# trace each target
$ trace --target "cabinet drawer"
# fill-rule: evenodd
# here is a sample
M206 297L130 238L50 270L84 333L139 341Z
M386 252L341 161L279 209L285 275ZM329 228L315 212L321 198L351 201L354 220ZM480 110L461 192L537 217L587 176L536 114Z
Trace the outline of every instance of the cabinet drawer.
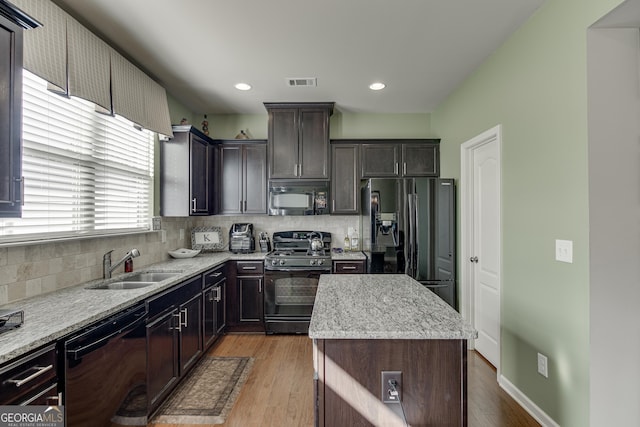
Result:
M56 383L56 353L55 346L52 345L12 362L0 369L0 404L4 405L17 404L30 401L33 396L37 396Z
M364 261L333 261L333 272L336 274L364 274L365 270L365 265Z
M238 275L262 275L264 272L264 265L262 261L237 261L237 271Z
M205 289L220 282L225 279L225 269L224 264L213 269L208 271L203 274L203 289Z
M148 318L152 319L157 315L161 313L169 307L177 307L182 302L192 296L200 293L202 289L202 285L201 276L197 276L184 282L157 296L154 296L147 300Z

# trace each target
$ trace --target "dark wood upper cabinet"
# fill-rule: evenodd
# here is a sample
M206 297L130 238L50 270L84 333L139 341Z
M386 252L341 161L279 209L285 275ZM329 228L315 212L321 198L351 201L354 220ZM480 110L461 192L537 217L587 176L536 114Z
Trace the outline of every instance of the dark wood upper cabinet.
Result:
M331 212L334 214L358 214L360 210L360 183L359 174L360 152L358 144L335 144L331 143L332 163L331 192L332 201Z
M264 103L269 115L268 122L268 141L269 179L330 179L329 152L329 119L333 111L334 103Z
M406 143L401 145L402 155L402 175L409 177L435 177L439 176L439 144L435 143L427 143L423 144L415 143Z
M40 26L41 25L7 2L0 2L0 51L5 53L0 57L0 217L20 217L23 200L21 163L22 149L22 96L23 30Z
M220 169L222 174L221 185L221 191L220 214L266 214L267 210L267 177L266 165L267 161L267 145L265 140L248 141L240 143L234 140L220 141Z
M387 144L363 144L361 148L362 164L362 171L361 176L364 178L379 177L377 178L388 177L399 177L400 149L399 145L389 143Z
M439 139L414 139L410 140L362 140L361 151L361 178L371 178L396 177L438 177L440 173L439 166Z
M211 139L193 127L187 126L173 126L174 139L160 142L161 174L161 215L183 217L187 216L210 215L217 213L217 183L215 169L217 147Z

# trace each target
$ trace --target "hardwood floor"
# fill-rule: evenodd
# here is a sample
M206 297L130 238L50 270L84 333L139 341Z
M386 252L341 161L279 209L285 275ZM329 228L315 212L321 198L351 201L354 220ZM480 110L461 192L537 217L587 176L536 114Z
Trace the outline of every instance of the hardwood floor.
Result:
M313 400L313 379L312 342L307 336L291 335L234 334L224 336L209 353L216 356L249 356L255 359L252 371L239 396L227 420L222 427L311 427L314 423ZM468 427L532 427L540 425L497 385L495 369L473 350L468 353ZM176 425L154 424L149 427L177 427ZM182 425L180 427L198 427Z

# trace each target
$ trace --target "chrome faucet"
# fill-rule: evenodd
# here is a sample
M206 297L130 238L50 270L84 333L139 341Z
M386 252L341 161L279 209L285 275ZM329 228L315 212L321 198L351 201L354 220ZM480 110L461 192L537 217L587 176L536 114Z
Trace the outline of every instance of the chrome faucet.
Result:
M112 249L103 255L103 278L107 279L111 278L112 272L119 266L127 260L140 256L140 252L134 248L126 254L123 258L113 265L112 266L111 259L111 254L113 251Z

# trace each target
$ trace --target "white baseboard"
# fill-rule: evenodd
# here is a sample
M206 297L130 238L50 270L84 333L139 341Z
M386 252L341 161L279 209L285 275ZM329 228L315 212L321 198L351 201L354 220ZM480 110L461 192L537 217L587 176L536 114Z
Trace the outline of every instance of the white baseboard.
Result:
M504 376L500 375L498 381L501 388L507 393L537 421L544 427L561 427L557 423L533 402L529 398L507 379Z

